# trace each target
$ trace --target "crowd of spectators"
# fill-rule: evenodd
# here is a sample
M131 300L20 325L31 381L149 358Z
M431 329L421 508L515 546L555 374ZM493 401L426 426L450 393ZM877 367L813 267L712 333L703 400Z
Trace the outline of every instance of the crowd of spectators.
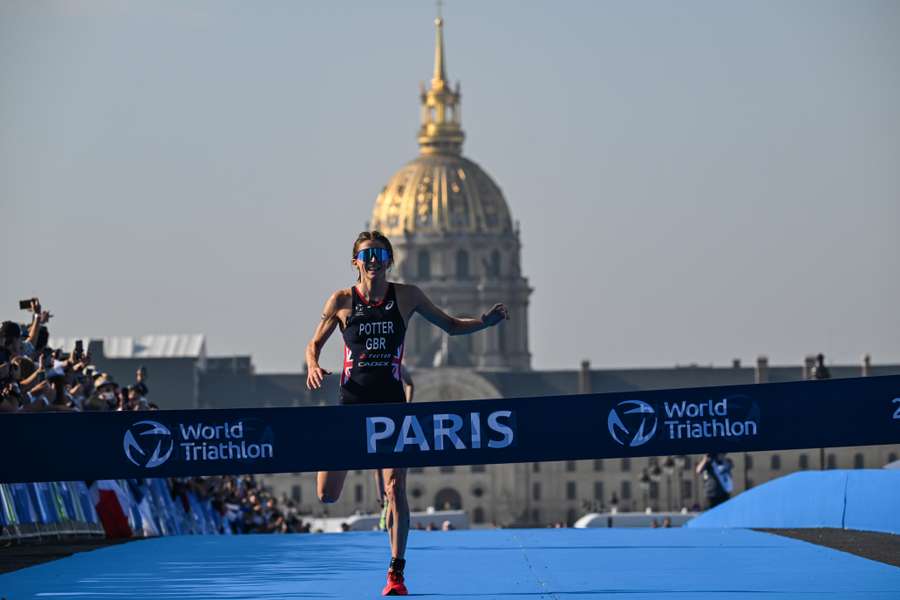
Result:
M109 373L105 373L92 364L90 353L85 351L83 342L77 340L71 353L49 346L49 323L53 315L43 308L38 297L20 301L19 307L30 314L30 322L22 324L12 320L3 321L0 327L0 413L17 413L47 411L128 411L157 410L158 406L149 400L148 374L145 368L139 368L133 385L119 385ZM190 510L187 493L192 492L201 501L210 499L214 508L230 526L232 533L270 533L309 532L309 526L303 523L292 501L284 500L281 504L250 475L182 478L173 478L166 481L173 499L182 502L186 511ZM135 490L140 490L142 480L130 480L129 485Z
M50 348L48 324L53 314L42 308L39 298L20 300L20 308L31 313L30 323L22 324L11 320L3 321L0 329L0 412L77 411L151 410L159 408L147 399L149 393L146 368L138 369L134 385L119 385L110 374L102 372L92 364L90 353L85 351L81 340L76 341L74 351L67 353L59 348Z
M310 533L309 523L304 523L294 502L285 498L280 502L271 492L259 485L252 475L223 476L176 478L169 481L173 497L182 500L187 511L188 504L186 493L193 492L199 500L211 499L213 508L221 514L230 527L232 533Z

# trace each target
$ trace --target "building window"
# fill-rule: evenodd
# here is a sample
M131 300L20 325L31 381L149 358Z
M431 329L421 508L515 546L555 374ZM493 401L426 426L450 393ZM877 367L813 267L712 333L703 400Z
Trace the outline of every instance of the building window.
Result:
M630 458L621 458L621 471L626 472L630 471L631 467L631 465Z
M836 456L833 454L828 454L827 457L827 469L835 469L836 467Z
M417 256L418 264L417 272L420 280L430 280L431 274L430 253L424 250L419 252Z
M631 499L631 481L621 481L621 496L623 500L627 500Z
M442 473L454 473L455 471L455 467L451 465L445 465L447 466L443 466L439 467L439 472Z
M540 510L538 509L533 509L532 512L532 523L535 524L539 524L541 523L541 519Z
M572 481L568 481L566 485L566 496L567 500L575 500L577 497L577 493L576 482Z
M533 482L532 491L532 496L533 500L538 501L541 499L541 486L540 482Z
M477 485L473 488L472 493L476 498L481 498L484 494L484 489L479 485Z
M437 493L435 497L434 505L437 510L462 510L462 497L454 488L444 488Z
M779 454L772 454L770 461L770 470L780 470L781 466L781 462Z
M602 503L604 495L604 487L602 481L594 481L594 500L599 501Z
M489 275L493 277L499 277L501 274L501 263L502 259L499 251L496 249L492 251L489 265L490 270Z
M753 468L753 456L750 454L746 454L745 457L745 466L748 470Z
M601 459L595 459L593 462L593 468L594 472L603 471L603 460Z
M302 501L302 496L301 489L302 489L300 485L293 485L291 489L291 496L292 500L298 503Z
M532 466L532 471L533 473L537 473L540 472L540 463L533 463Z
M476 507L473 512L473 523L480 524L485 522L485 518L484 511L481 507Z
M482 473L486 472L486 466L484 465L471 465L471 472L474 473Z
M659 483L655 481L650 481L649 486L649 498L654 500L659 498Z
M576 470L576 462L574 461L566 461L566 471L569 472L575 472Z
M692 497L692 480L682 480L682 497L686 503L687 499Z
M805 454L801 454L798 459L798 466L800 470L805 470L809 468L809 457Z
M354 490L354 497L355 503L359 504L363 502L363 486L357 483Z
M458 279L467 279L470 277L469 262L469 254L464 250L459 250L456 255L456 273Z
M864 455L861 453L856 453L854 456L854 469L861 469L865 468L864 463Z
M568 527L572 527L577 519L577 513L575 509L570 508L567 512L567 523L566 523Z

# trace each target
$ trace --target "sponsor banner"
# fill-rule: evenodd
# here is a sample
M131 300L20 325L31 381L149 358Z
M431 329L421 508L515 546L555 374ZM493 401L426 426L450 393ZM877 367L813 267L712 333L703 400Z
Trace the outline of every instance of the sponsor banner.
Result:
M826 447L900 443L900 376L599 394L425 403L285 408L85 413L0 414L0 456L12 457L0 462L0 482L12 482L131 478L500 463Z

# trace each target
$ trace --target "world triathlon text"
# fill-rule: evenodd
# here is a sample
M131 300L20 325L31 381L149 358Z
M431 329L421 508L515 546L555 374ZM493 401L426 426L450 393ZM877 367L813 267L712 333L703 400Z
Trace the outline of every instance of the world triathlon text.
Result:
M758 435L758 424L755 420L745 419L736 419L728 413L728 398L724 398L719 401L709 400L702 402L664 402L664 408L667 419L663 422L669 439L739 437L754 436Z

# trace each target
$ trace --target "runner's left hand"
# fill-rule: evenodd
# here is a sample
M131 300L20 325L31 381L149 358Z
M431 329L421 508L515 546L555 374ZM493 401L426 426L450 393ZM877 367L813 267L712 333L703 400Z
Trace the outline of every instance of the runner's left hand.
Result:
M501 303L496 304L486 313L481 318L482 322L489 326L493 326L504 320L509 320L509 312L505 305Z

